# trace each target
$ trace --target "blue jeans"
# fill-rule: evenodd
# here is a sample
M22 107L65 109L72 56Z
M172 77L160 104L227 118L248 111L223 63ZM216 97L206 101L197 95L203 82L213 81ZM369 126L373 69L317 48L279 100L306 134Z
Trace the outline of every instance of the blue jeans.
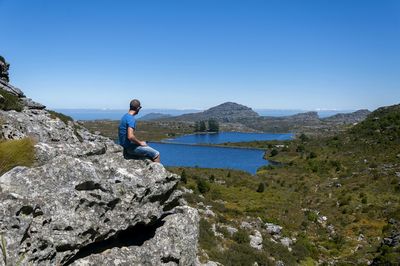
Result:
M153 160L157 158L158 157L160 153L156 150L154 149L149 146L141 146L132 144L125 147L124 146L124 150L130 155L136 156L139 157L145 157Z

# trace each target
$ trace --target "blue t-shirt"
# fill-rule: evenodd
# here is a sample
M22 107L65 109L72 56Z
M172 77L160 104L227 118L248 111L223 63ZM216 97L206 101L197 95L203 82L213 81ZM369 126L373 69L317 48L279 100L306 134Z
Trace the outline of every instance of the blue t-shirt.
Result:
M121 119L119 127L119 144L124 147L126 147L131 143L130 141L127 137L128 127L135 129L136 125L136 122L134 116L128 113L126 113Z

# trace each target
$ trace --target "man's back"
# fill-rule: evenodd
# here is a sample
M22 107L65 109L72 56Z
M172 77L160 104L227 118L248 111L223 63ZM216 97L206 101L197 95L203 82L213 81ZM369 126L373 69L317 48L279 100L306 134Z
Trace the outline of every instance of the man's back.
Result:
M123 147L127 147L130 143L129 139L128 138L128 127L130 127L134 129L136 128L136 122L134 116L128 113L126 113L121 119L119 127L119 144L123 146Z

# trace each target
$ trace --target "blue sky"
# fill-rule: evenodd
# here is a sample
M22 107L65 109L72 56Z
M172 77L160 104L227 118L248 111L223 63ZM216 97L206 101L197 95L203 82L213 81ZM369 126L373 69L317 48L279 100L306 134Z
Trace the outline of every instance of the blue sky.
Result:
M399 103L400 97L400 0L337 0L333 1L323 0L161 0L157 1L89 0L0 0L0 9L2 16L0 53L11 63L11 82L22 89L30 97L52 108L126 108L131 98L140 98L144 107L153 108L182 108L199 109L208 108L226 101L233 101L255 108L292 109L374 109L381 106Z

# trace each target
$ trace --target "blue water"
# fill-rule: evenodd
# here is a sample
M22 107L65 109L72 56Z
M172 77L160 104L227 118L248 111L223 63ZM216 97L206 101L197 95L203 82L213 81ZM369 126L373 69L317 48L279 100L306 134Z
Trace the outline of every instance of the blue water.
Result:
M262 166L268 164L268 161L263 159L264 151L262 150L216 147L188 145L164 143L149 143L150 146L161 152L161 163L166 166L182 166L208 168L215 168L236 169L246 171L252 174L255 174L257 169Z
M264 165L269 165L268 161L263 159L264 154L264 150L256 149L231 148L225 147L216 147L197 145L200 144L218 144L228 142L250 141L259 140L287 140L292 138L293 134L248 133L228 132L210 134L197 134L187 135L173 139L166 140L164 143L149 143L149 145L161 152L161 162L166 166L182 166L208 168L215 168L236 169L246 171L254 175L257 169Z
M229 142L245 142L254 141L277 140L289 140L293 138L293 134L291 133L276 134L270 133L250 133L228 132L223 132L219 133L201 134L196 134L186 135L172 139L165 140L164 142L172 143L191 144L219 144Z

